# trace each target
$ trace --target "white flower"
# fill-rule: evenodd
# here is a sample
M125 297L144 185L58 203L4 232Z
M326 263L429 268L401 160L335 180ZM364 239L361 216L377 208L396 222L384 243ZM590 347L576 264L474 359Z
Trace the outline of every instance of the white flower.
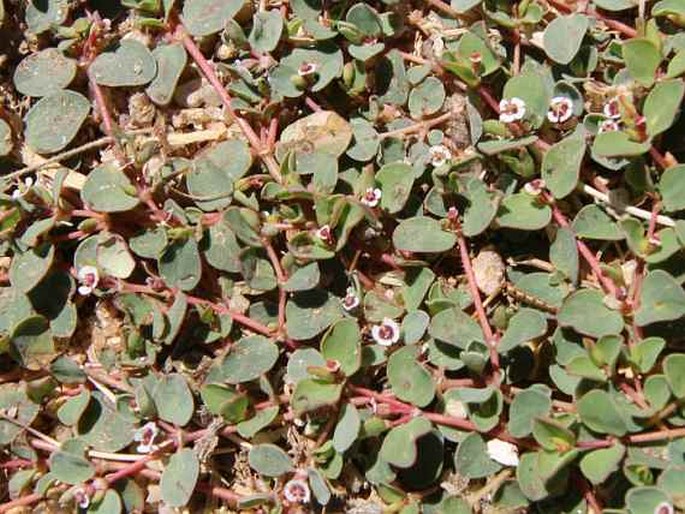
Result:
M34 184L34 179L30 176L25 178L23 183L23 187L21 186L17 187L12 193L12 198L16 200L23 196Z
M519 464L518 449L514 444L498 439L493 439L487 442L487 452L489 457L493 460L503 465L516 467Z
M376 188L368 188L362 197L361 202L366 205L370 207L376 207L381 199L382 193L380 189Z
M500 113L499 116L500 122L509 123L522 119L526 112L525 102L521 99L517 97L514 97L510 99L503 99L500 101L499 108Z
M524 191L529 194L533 196L537 196L541 194L546 185L545 181L542 179L534 179L524 185Z
M313 62L303 62L298 69L298 74L300 77L304 77L312 75L317 72L318 68L317 63Z
M384 318L381 324L373 326L371 330L372 336L375 342L383 346L389 346L398 342L400 334L400 327L398 323L389 318Z
M74 491L73 496L75 501L79 508L83 509L87 509L90 504L90 499L86 491L83 487L79 487Z
M568 97L558 96L552 99L550 103L550 108L547 114L548 120L553 123L563 123L572 117L573 113L573 102Z
M139 453L149 453L156 450L157 447L154 442L159 432L157 425L151 421L144 425L135 432L133 437L134 441L139 442L139 444L135 450Z
M295 478L287 482L284 487L283 493L286 500L291 503L309 503L311 495L310 494L310 490L308 484L303 480Z
M89 266L84 266L78 270L77 277L81 285L78 288L78 293L85 296L92 293L99 283L99 273L96 267L87 265Z
M443 165L450 161L452 157L452 155L449 149L443 145L434 145L429 148L429 154L431 158L431 163L434 167L438 167Z
M672 505L668 502L662 502L656 506L654 510L654 514L674 514L674 509Z
M621 119L620 105L620 101L618 97L613 97L604 105L603 109L603 113L607 118L612 119Z
M332 244L333 238L332 232L330 226L326 224L319 228L316 232L316 236L322 241L328 244Z
M599 125L598 132L600 133L616 131L620 129L619 123L612 119L606 119Z
M360 300L353 287L348 287L346 291L346 295L343 299L342 304L343 308L347 311L350 311L354 309L360 304Z

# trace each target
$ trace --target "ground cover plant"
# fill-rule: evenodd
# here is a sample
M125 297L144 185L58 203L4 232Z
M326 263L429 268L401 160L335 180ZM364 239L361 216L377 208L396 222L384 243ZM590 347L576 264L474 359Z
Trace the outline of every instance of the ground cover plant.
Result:
M685 120L679 115L685 90L685 2L625 0L432 0L357 2L342 0L31 0L0 1L0 502L0 512L124 512L573 513L671 514L685 509L685 290Z

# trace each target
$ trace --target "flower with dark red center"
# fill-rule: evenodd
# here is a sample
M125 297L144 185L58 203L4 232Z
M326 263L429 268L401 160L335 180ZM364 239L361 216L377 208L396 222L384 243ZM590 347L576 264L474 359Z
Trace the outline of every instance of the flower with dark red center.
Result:
M97 268L93 266L84 266L78 270L77 277L81 285L77 288L80 295L90 295L99 283L99 273Z
M138 453L149 453L157 448L154 443L159 433L159 429L153 421L147 423L135 432L133 437L134 441L138 442L139 444L136 449Z
M343 307L346 311L350 311L356 308L360 304L360 300L358 295L353 287L347 287L346 295L343 299L342 303Z
M367 188L362 197L361 200L362 203L370 207L374 207L377 206L381 198L382 194L381 190L377 188Z
M305 77L310 76L316 73L318 69L317 63L313 62L303 62L298 69L298 75L301 77Z
M505 123L511 123L520 120L525 116L526 110L525 102L521 99L517 97L514 97L510 99L502 99L499 104L499 112L500 110L499 119Z
M286 500L291 503L297 503L302 504L309 503L311 496L308 484L303 480L295 478L287 482L284 487L283 493Z
M572 117L573 113L573 102L569 98L562 96L558 96L551 99L550 106L547 116L548 120L553 123L563 123Z
M398 323L389 318L384 318L381 324L374 325L371 330L372 336L375 342L383 346L389 346L398 342L400 334L400 327Z
M612 119L621 119L620 105L620 101L618 97L613 97L604 105L603 109L603 113L607 118Z
M598 130L599 133L611 132L620 130L620 126L619 123L612 119L606 119L600 123Z
M330 226L326 224L321 227L316 231L316 235L320 240L329 245L333 243L334 241L333 235Z

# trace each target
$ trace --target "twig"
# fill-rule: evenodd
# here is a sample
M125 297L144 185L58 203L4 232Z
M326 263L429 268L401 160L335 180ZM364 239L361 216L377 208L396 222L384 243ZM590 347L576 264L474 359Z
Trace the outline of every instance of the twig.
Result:
M506 468L501 471L491 479L487 481L485 485L471 494L467 496L466 501L472 506L476 505L480 500L489 494L497 491L502 484L511 477L512 473L513 473L511 468Z
M583 183L582 191L592 197L608 205L618 211L622 211L641 219L646 220L650 220L652 216L651 212L632 206L623 206L613 204L609 195L600 191L589 185ZM670 217L663 215L657 215L655 219L656 223L664 226L673 227L675 226L675 221Z
M89 69L87 74L91 90L96 104L103 121L104 128L107 135L115 144L114 149L117 159L123 164L125 161L125 157L114 136L115 125L108 108L102 89L93 76Z
M435 118L422 121L405 127L378 134L381 140L392 137L402 136L416 132L426 131L435 126L445 122L453 118L454 114L450 111L443 114Z
M25 167L3 176L2 178L10 180L35 172L45 167L70 158L88 151L106 146L114 142L114 138L108 136L84 144L78 147L62 152L47 159L40 163Z

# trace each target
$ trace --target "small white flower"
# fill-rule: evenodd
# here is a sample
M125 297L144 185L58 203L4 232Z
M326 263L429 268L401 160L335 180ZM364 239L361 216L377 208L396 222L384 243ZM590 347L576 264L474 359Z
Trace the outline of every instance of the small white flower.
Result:
M350 311L354 309L360 304L360 300L358 295L353 287L348 287L346 291L346 295L343 299L342 304L343 308L347 311Z
M155 422L150 421L134 432L133 440L140 443L135 450L139 453L145 454L156 450L157 446L153 443L159 434L159 430Z
M384 318L381 324L373 326L371 330L372 336L376 343L383 346L389 346L398 342L400 334L400 327L398 323L389 318Z
M503 99L500 101L499 108L500 113L499 116L500 121L507 123L511 123L520 120L525 116L526 110L525 102L521 99L517 97L514 97L510 99Z
M25 195L28 190L34 185L34 179L29 176L24 179L23 185L16 188L12 193L12 198L16 200L20 198Z
M550 108L547 114L548 120L553 123L563 123L572 117L573 113L573 102L568 97L558 96L552 99L550 103Z
M313 62L304 62L299 66L298 71L298 76L303 77L310 76L317 72L318 68L317 63Z
M77 277L81 285L78 288L78 293L85 296L92 293L99 283L99 273L96 267L92 266L84 266L78 270Z
M382 193L380 189L376 188L368 188L362 197L361 202L366 205L370 207L376 207L381 199Z
M319 228L316 232L316 236L322 241L328 244L333 244L333 237L332 232L330 226L326 224Z
M295 478L287 482L284 487L283 493L286 500L291 503L298 503L302 504L309 503L311 496L308 484L303 480Z
M515 467L519 465L518 449L514 444L498 439L493 439L487 442L487 452L489 457L493 460L505 466L510 466Z
M616 120L621 118L620 105L620 101L618 97L613 97L604 105L603 109L603 113L607 118Z
M524 191L532 196L536 196L540 195L543 191L546 185L545 181L542 179L534 179L524 185Z
M620 127L619 123L612 119L607 119L601 122L598 129L599 133L618 131Z
M431 158L431 163L434 167L438 167L443 165L450 161L452 157L452 155L449 149L443 145L434 145L429 148L429 154Z
M668 502L662 502L656 506L654 510L654 514L674 514L674 509L672 505Z
M86 491L83 487L79 487L74 491L73 496L75 501L79 508L83 509L87 509L90 504L90 499Z

